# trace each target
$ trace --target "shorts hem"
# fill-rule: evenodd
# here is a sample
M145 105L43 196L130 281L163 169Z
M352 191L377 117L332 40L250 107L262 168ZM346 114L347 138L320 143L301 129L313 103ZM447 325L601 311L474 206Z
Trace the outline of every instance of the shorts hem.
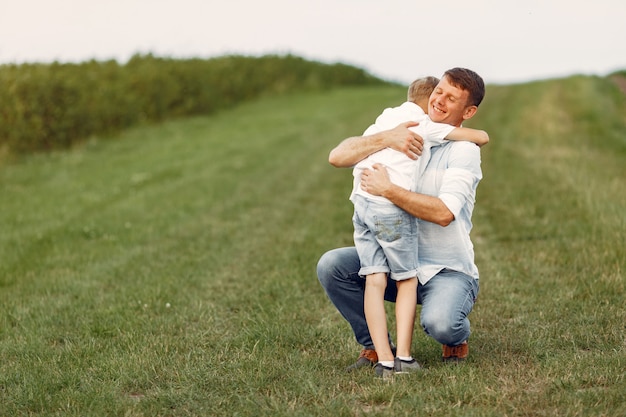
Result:
M390 271L388 267L384 266L370 266L368 267L364 267L360 269L358 275L364 278L368 275L379 273L382 273L389 274Z

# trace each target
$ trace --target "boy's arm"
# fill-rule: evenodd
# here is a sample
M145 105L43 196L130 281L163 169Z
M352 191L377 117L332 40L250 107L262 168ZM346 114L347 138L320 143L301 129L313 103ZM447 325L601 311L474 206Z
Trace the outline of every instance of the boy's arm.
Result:
M489 142L489 137L486 131L469 128L460 127L456 127L444 138L448 140L461 141L467 141L472 142L479 146L483 146Z

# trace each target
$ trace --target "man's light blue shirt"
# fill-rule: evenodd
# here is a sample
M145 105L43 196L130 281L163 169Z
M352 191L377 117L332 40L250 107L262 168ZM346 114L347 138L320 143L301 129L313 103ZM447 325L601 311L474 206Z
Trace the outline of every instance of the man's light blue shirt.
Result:
M471 218L475 202L477 186L482 178L480 148L473 143L462 141L446 141L443 145L432 146L430 160L423 174L418 178L415 190L416 192L440 198L454 215L454 219L446 228L418 218L418 278L423 285L444 268L462 272L476 279L480 277L474 261L474 251L470 236L472 225Z

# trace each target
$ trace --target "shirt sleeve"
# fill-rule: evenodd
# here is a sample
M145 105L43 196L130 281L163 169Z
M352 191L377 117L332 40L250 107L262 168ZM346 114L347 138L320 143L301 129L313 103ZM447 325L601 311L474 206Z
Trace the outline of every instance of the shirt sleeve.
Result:
M452 148L449 160L448 166L443 176L442 185L439 193L439 197L453 214L456 219L469 201L473 205L477 186L482 177L480 153L480 148L473 143L462 141L450 143Z
M446 136L450 134L455 127L451 125L442 123L436 123L427 118L423 118L418 126L409 129L413 131L421 136L424 140L429 142L433 145L437 145L443 143Z
M379 127L375 124L372 124L365 130L362 136L367 136L375 134L380 132L381 131Z

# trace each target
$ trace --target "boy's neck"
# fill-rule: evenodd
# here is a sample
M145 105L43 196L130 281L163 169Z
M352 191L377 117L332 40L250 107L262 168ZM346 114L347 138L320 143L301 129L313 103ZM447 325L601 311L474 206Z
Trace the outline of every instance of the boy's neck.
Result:
M419 100L413 102L416 104L424 111L424 113L428 114L428 98L426 98Z

